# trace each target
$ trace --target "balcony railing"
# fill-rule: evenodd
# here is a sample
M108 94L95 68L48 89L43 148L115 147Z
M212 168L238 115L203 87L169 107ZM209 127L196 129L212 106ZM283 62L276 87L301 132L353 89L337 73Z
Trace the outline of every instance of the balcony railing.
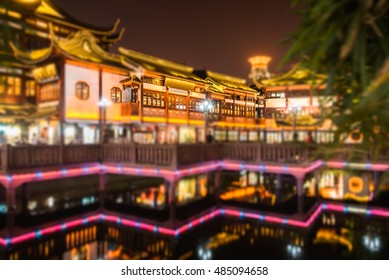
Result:
M41 145L19 146L0 146L0 172L4 173L44 167L57 167L74 164L101 162L110 163L119 163L136 166L162 167L174 169L187 165L198 164L204 162L223 160L242 161L250 163L272 162L285 163L300 163L309 162L318 158L325 158L324 154L319 151L315 145L285 144L241 143L214 143L210 144L149 145L133 144L78 145L54 146ZM330 158L346 161L353 147L345 147L335 154ZM362 153L362 157L357 158L363 161L372 159L368 154Z

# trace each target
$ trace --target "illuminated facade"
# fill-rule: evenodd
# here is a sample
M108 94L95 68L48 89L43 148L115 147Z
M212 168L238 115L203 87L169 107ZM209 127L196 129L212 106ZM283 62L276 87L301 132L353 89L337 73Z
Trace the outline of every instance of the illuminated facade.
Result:
M121 47L118 54L109 52L109 47L120 40L124 30L118 30L118 21L110 28L93 27L73 19L48 0L12 0L0 2L0 144L0 160L0 246L21 245L7 256L12 259L60 257L67 259L89 259L103 256L112 259L192 257L211 258L211 251L242 239L257 244L257 236L275 239L287 236L287 252L294 258L300 258L306 245L305 237L298 230L284 231L281 227L285 225L298 228L309 228L326 204L311 206L309 217L293 217L304 213L304 196L338 200L371 201L379 184L379 172L389 171L389 164L378 162L357 165L344 160L324 162L313 157L305 146L283 143L304 141L307 133L312 132L316 143L332 142L331 121L320 122L320 93L324 77L296 67L286 74L273 77L268 70L269 57L251 57L253 87L246 86L246 80L171 62ZM256 227L239 222L229 224L196 249L175 251L173 238L215 217L224 215L238 219L245 218L273 224ZM146 231L143 244L133 252L126 248L139 234L138 229ZM48 238L22 249L23 242L43 237ZM297 204L281 213L275 208L287 205L291 200ZM366 236L366 246L374 249L376 238ZM323 231L317 237L326 241L332 233ZM336 205L327 206L329 210L344 211ZM341 170L345 168L363 170L355 173ZM52 217L68 219L56 224ZM378 216L387 216L388 212L377 211ZM140 216L150 220L138 222ZM236 144L223 142L254 142ZM313 83L304 82L308 77Z
M128 49L119 48L120 55L108 53L109 46L119 40L124 30L117 31L118 21L112 27L104 29L87 25L72 18L48 0L24 2L15 0L2 3L0 9L2 34L0 38L0 45L2 49L0 95L2 106L0 118L2 124L0 128L1 141L11 144L25 143L60 144L88 144L104 142L153 144L158 143L195 143L204 142L207 134L211 135L216 141L258 141L258 133L249 132L261 128L256 109L257 91L245 85L245 80L208 71L196 71L194 68L136 52ZM101 100L109 101L103 108L98 105Z
M257 87L262 89L261 91L262 95L258 107L259 115L266 119L266 128L268 131L267 143L276 143L287 142L295 140L300 141L305 141L309 131L313 136L315 142L320 143L334 142L333 129L331 120L323 118L322 110L323 106L329 108L335 99L335 96L323 96L324 91L326 76L314 73L298 65L296 65L286 73L274 76L269 73L267 65L270 61L270 58L265 56L256 56L248 59L252 67L249 76Z

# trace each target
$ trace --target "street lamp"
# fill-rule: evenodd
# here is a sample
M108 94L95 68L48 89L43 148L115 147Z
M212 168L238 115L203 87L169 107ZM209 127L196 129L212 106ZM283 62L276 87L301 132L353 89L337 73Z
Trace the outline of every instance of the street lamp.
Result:
M205 100L204 102L200 104L200 110L204 112L205 118L205 138L206 142L212 142L210 138L208 141L207 136L208 136L207 134L209 123L209 113L213 108L213 106L212 101L208 100Z
M104 135L106 127L107 118L106 113L106 108L111 105L111 103L106 97L102 97L98 103L98 104L102 111L102 120L100 117L100 142L103 143L105 142Z

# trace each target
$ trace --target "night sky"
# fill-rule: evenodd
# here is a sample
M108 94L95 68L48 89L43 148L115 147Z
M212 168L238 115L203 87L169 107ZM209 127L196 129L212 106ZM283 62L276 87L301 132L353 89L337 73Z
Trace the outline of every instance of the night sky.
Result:
M182 63L200 69L206 69L240 77L247 78L250 66L246 59L254 54L270 55L273 59L269 67L271 72L281 72L276 68L280 59L287 50L287 46L279 44L287 34L296 29L299 19L292 11L290 5L291 0L242 0L238 1L220 0L137 0L107 0L103 1L89 0L51 0L77 19L99 26L110 26L117 18L121 18L121 24L126 30L120 43L113 46L112 51L121 46L151 55Z

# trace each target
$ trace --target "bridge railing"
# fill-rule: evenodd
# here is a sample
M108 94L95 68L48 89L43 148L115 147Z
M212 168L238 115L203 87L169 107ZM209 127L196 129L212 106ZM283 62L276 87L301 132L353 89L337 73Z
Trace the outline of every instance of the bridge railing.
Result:
M177 149L176 145L170 145L166 144L160 145L155 145L150 144L146 145L135 145L135 164L163 166L174 167L176 166L177 158Z
M229 143L222 145L222 150L221 154L223 159L236 160L246 161L251 162L302 162L312 160L314 156L314 146L306 146L299 144L269 144L247 143Z
M72 164L81 163L96 162L100 160L101 158L101 146L97 144L90 144L86 145L78 144L76 145L67 145L63 146L63 158L62 163L65 164ZM60 149L59 145L58 148Z
M227 160L242 161L252 163L271 162L304 163L320 158L327 159L325 153L321 152L318 145L307 145L296 143L273 144L253 143L221 143L203 144L163 144L159 145L147 144L117 144L67 145L63 146L55 145L34 145L16 146L4 145L0 147L0 172L5 173L12 171L64 165L97 162L104 162L121 163L131 165L140 165L152 167L164 167L174 169L182 166L210 161ZM329 156L331 159L348 160L355 150L355 146L344 146L340 150ZM362 157L354 157L354 159L371 160L370 154L361 153ZM379 159L383 161L389 161L389 149Z

